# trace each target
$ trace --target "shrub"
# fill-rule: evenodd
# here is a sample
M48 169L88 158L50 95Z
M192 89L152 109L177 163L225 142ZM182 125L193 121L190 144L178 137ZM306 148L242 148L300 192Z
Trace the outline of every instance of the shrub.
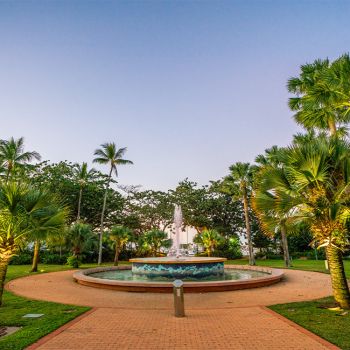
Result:
M11 265L27 265L32 263L32 254L29 252L26 251L24 252L19 253L19 255L13 257L10 262Z
M62 265L66 263L68 256L68 254L57 254L46 252L42 254L41 259L40 259L42 263L47 264L58 264Z
M242 254L240 248L239 239L235 237L231 237L227 239L226 239L218 245L213 254L215 256L223 257L231 260L241 258Z
M317 258L320 260L325 260L326 258L325 249L323 248L317 250ZM307 259L311 260L315 260L316 258L315 250L313 250L308 252L307 251L306 257L307 255Z
M81 262L77 256L73 255L74 256L69 256L67 259L67 265L72 267L74 268L78 268L80 266Z

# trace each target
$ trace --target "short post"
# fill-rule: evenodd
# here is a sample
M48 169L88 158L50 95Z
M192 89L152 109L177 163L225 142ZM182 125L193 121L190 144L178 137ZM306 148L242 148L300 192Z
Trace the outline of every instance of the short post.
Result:
M328 270L329 270L328 260L326 260L328 259L324 260L325 264L325 269Z
M184 301L183 280L175 280L173 283L174 304L175 313L175 317L185 317L184 302Z

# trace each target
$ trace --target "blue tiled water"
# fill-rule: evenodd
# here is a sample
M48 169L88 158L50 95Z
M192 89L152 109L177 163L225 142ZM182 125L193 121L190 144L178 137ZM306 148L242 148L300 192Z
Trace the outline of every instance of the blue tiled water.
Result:
M143 282L170 282L174 281L177 277L153 276L141 275L133 274L131 270L109 270L111 271L106 271L89 274L90 277L113 280ZM225 269L223 274L214 275L208 276L200 276L202 277L191 276L183 277L182 280L187 281L214 281L237 280L244 280L261 277L265 277L269 275L268 273L257 271L247 270L229 269Z

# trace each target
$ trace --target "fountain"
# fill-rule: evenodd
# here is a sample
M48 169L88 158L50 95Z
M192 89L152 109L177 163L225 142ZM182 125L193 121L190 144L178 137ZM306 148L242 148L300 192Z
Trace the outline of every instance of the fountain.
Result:
M184 288L185 292L199 292L220 291L240 289L259 287L269 285L280 281L283 276L283 272L279 270L262 267L241 266L231 265L224 267L224 262L228 259L217 257L190 257L182 256L180 252L180 234L183 221L181 207L176 204L174 212L175 239L173 239L173 246L171 250L175 252L175 256L143 258L129 259L133 266L105 267L83 270L74 273L73 277L78 283L95 287L127 291L142 292L172 292L173 286L172 282L176 279L180 279L184 281Z

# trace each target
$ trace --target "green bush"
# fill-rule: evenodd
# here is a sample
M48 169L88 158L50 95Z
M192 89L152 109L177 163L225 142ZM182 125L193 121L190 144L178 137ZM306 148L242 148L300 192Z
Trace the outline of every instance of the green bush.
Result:
M239 239L235 237L231 237L227 239L226 239L221 243L220 243L214 251L213 256L223 257L231 260L241 258L242 256L242 252L241 254Z
M325 249L323 248L317 250L317 258L320 260L325 260L326 258ZM313 250L308 252L307 251L306 257L307 255L307 259L311 260L315 260L316 258L315 250Z
M267 253L265 252L258 252L255 254L255 258L258 259L266 259Z
M81 264L81 262L79 258L77 256L73 255L74 256L69 256L67 259L67 265L74 268L78 268Z
M60 256L59 254L55 254L46 252L46 253L40 255L42 255L40 258L41 262L45 264L57 264L62 265L66 263L67 262L68 254L63 254Z
M16 256L13 257L10 262L11 265L27 265L32 263L32 254L29 252L25 251L20 253Z
M276 260L284 259L283 255L279 254L268 253L266 256L267 259L271 259Z

